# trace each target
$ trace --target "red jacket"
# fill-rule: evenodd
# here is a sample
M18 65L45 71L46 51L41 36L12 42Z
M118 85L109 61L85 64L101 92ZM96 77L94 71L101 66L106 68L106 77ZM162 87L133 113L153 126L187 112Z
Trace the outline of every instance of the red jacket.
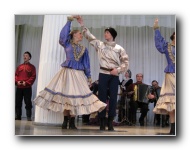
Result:
M36 78L36 70L35 66L29 63L24 63L20 65L19 65L16 70L15 75L15 84L16 84L18 88L26 88L31 87L34 82ZM26 85L25 86L21 85L17 85L18 80L19 81L25 81L26 83Z

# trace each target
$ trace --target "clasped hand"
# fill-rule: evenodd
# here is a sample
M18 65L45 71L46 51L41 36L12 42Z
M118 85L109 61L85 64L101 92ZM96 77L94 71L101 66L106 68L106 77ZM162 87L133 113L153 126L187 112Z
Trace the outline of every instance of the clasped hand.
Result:
M80 15L73 15L73 19L74 17L80 25L83 26L84 26L83 19Z

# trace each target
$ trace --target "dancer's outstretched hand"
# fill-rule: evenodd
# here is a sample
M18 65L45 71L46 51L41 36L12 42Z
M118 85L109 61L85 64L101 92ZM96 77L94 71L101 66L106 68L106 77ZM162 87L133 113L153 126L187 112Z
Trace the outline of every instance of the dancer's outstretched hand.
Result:
M84 26L84 24L82 16L80 16L77 18L77 22L82 26Z
M159 28L158 23L158 18L156 18L154 22L153 29L154 27L154 30L158 28Z

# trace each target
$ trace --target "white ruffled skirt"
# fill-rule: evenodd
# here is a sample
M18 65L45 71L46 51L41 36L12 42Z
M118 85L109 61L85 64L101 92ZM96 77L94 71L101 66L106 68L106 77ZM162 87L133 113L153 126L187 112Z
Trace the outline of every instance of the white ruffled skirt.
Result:
M166 73L165 76L164 82L163 82L161 90L159 99L158 100L154 109L153 110L154 113L159 114L168 114L168 112L170 112L176 109L176 104L175 87L175 73Z
M51 110L55 112L64 112L64 110L70 110L70 115L77 115L90 114L96 112L100 112L108 105L102 102L90 91L86 77L83 71L77 70L72 69L63 67L53 78L45 89L41 91L37 97L34 100L35 105L47 110Z

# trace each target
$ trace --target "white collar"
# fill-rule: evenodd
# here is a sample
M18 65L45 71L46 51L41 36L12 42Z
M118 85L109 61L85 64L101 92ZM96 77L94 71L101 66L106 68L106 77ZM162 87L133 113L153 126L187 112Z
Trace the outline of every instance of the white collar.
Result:
M112 42L107 41L103 42L107 45L114 47L115 47L116 43L115 41L110 41Z

